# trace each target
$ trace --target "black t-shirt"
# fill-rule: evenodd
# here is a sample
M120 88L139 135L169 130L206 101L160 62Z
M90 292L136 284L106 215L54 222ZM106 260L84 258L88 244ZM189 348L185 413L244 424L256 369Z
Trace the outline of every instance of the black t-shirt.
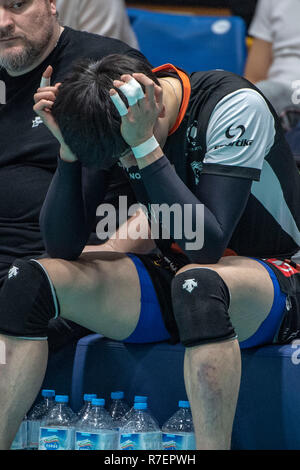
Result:
M39 214L50 183L56 168L59 149L58 143L33 110L33 96L40 84L42 74L48 65L52 65L54 72L52 77L51 84L62 81L71 68L74 62L82 58L100 59L104 56L113 53L122 53L130 55L143 57L139 52L131 48L126 44L118 40L78 31L65 27L55 48L47 58L33 71L18 77L10 77L4 69L0 69L0 80L4 82L6 87L6 105L0 105L0 263L6 263L10 264L14 258L39 256L45 251L39 227Z

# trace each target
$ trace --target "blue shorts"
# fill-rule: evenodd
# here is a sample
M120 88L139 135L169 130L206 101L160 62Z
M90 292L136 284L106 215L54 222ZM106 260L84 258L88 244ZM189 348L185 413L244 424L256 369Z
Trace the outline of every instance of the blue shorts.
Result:
M159 302L150 276L146 268L143 263L138 257L131 254L126 254L133 262L137 270L139 277L141 293L141 308L139 320L135 330L129 337L122 341L126 343L145 343L158 342L168 340L170 336L165 326L163 319Z
M268 272L272 281L274 289L274 297L272 306L269 314L265 320L262 323L258 329L251 337L244 341L240 342L240 348L243 349L258 346L264 344L268 344L272 343L277 334L279 329L285 312L286 302L287 295L282 292L278 281L276 276L271 268L265 263L261 259L253 258L258 262L263 265Z
M165 341L170 339L170 335L167 330L164 323L158 298L150 276L142 261L136 255L128 254L129 258L133 261L137 270L139 276L141 292L141 310L138 323L133 333L122 342L129 343L147 343ZM244 341L240 342L241 349L253 347L268 343L272 343L278 331L285 311L286 299L286 294L282 293L277 279L273 271L267 264L260 260L256 259L259 262L267 269L274 286L274 298L272 307L268 316L262 323L258 329L251 337Z

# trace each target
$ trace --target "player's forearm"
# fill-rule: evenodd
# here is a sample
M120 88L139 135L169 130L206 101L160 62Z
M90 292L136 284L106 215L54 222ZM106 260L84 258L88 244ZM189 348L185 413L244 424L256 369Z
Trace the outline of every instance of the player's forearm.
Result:
M81 166L80 162L68 163L59 160L57 170L50 185L40 216L40 225L47 253L52 257L67 259L75 259L80 255L89 235L86 227L84 203L82 195Z
M213 263L218 261L224 252L228 238L212 212L206 207L201 202L189 189L179 177L165 156L156 159L152 164L145 165L141 170L142 179L150 199L151 204L161 206L165 203L170 209L174 209L174 216L170 217L169 221L170 235L185 252L192 262L205 263Z

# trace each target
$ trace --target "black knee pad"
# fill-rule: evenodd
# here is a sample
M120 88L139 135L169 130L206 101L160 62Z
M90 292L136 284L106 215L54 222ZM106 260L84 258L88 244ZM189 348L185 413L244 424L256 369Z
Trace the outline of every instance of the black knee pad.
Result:
M16 260L11 267L5 280L0 293L0 333L25 339L41 340L47 339L47 331L48 323L51 318L56 318L59 314L59 306L53 285L44 268L36 260Z
M229 290L221 277L213 270L206 268L198 268L188 270L178 275L173 279L172 286L172 295L173 309L179 332L181 342L184 346L189 347L235 338L236 336L234 329L231 323L228 311L230 300Z

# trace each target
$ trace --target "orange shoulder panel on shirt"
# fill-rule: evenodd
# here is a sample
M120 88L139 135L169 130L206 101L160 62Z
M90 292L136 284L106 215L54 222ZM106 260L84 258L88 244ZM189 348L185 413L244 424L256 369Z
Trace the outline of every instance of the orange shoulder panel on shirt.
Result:
M183 71L177 68L171 64L165 64L151 70L155 73L156 72L167 70L175 71L181 79L183 87L183 96L181 105L177 119L173 127L169 132L169 136L173 134L177 130L181 123L184 117L189 103L191 92L191 87L189 78L187 74Z

